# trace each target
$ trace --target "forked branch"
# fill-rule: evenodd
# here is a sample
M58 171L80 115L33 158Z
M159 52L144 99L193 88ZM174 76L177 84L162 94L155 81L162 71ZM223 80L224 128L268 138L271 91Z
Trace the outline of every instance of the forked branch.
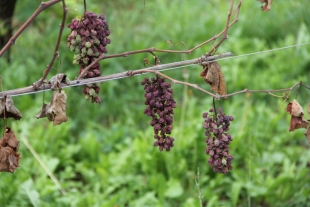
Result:
M63 0L51 0L47 2L42 2L38 8L31 16L18 30L10 39L6 45L1 49L0 54L0 58L14 43L15 45L16 40L19 36L29 25L36 17L39 14L45 9Z
M62 21L60 25L59 33L57 41L54 52L53 56L51 60L50 64L48 64L43 76L41 80L39 81L37 86L33 86L36 87L40 87L42 84L44 80L45 80L51 69L57 56L59 56L59 51L58 51L62 35L66 18L67 11L68 11L66 7L65 0L60 0L62 1L63 11Z

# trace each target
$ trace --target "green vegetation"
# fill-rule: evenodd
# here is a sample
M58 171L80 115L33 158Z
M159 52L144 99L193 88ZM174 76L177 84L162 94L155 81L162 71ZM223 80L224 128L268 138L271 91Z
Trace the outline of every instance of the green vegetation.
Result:
M175 145L170 152L160 152L153 144L153 129L149 124L150 118L143 114L144 106L143 87L139 84L145 75L130 78L106 82L101 85L101 104L91 104L83 98L82 87L72 87L65 90L68 96L67 108L68 122L55 127L46 120L33 118L42 106L42 93L13 97L15 104L24 115L20 121L8 121L18 138L27 140L58 179L67 193L63 195L21 140L20 150L21 156L20 166L14 174L0 173L0 206L14 207L19 206L92 206L109 207L114 206L185 207L200 206L195 178L199 167L200 186L204 206L310 206L309 196L310 192L310 146L303 129L289 132L289 115L285 112L286 102L282 99L262 93L242 94L215 102L227 115L235 116L229 131L234 139L231 144L231 153L235 158L232 164L234 169L226 175L214 173L208 163L205 148L202 113L212 108L212 98L197 90L180 85L173 85L175 99L177 104L172 135L175 139ZM190 48L217 34L224 28L230 1L195 1L161 0L145 1L98 1L88 1L88 11L104 13L111 28L111 43L107 48L109 54L153 47L167 49L186 49L185 45L171 46L164 41L171 40L175 44L182 41ZM218 53L232 51L234 56L302 43L310 42L309 13L305 1L275 1L271 11L267 13L260 12L260 2L254 1L244 1L238 23L229 30L229 39L219 48ZM274 89L287 88L300 81L309 86L310 49L308 45L278 51L220 61L229 93L245 89ZM10 65L0 58L0 68L5 90L27 86L38 80L52 56L58 33L58 26L61 20L61 3L43 12L17 40L17 44L12 47L12 61ZM143 68L143 58L153 59L148 53L101 61L103 75L129 70ZM56 62L49 78L56 74L58 69L72 79L77 76L79 67L72 65L73 54L66 46L66 37L70 31L66 27L60 50L61 63ZM18 1L14 24L17 29L38 6L39 1ZM208 44L189 55L182 55L158 53L162 63L170 62L199 57L212 47ZM196 83L209 91L209 87L199 76L200 66L185 67L189 74L188 82ZM74 17L82 15L83 7L81 1L67 0L70 9L78 8L78 12L69 10L67 23ZM296 100L305 108L309 103L309 90L301 89ZM184 80L182 69L164 72L175 79ZM48 91L45 95L45 102L49 101L52 93ZM295 99L296 89L288 100Z

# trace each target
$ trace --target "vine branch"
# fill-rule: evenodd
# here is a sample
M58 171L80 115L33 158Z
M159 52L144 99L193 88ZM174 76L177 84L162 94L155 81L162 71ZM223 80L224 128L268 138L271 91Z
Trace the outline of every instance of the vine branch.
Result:
M224 58L232 55L233 54L229 52L227 53L207 57L203 56L201 58L197 58L190 60L176 62L165 64L158 65L145 69L131 70L119 73L111 74L106 76L102 76L93 78L83 79L77 79L73 81L72 82L71 80L69 85L62 84L62 88L82 85L86 85L92 83L102 82L123 78L130 77L134 75L146 73L148 73L147 69L148 70L153 71L160 70L182 66L200 63L204 61L214 61L215 59ZM50 84L42 84L40 88L35 87L40 80L36 82L31 86L26 87L7 91L2 92L0 96L0 98L1 98L6 95L16 96L30 94L52 89Z
M231 96L232 96L243 93L267 93L271 95L271 93L276 92L280 92L291 91L296 87L302 84L302 82L301 81L294 84L292 87L288 88L279 89L273 90L275 89L265 90L252 90L246 89L229 94L225 95L214 94L200 87L196 84L194 84L177 80L170 77L158 71L154 70L151 70L145 69L142 71L148 72L152 72L165 78L166 78L175 84L180 84L189 86L201 91L211 96L216 99L225 98Z
M44 80L45 80L51 69L57 56L59 55L59 51L58 51L62 35L66 18L66 16L68 9L66 7L65 0L60 0L62 1L63 9L63 14L62 21L60 25L59 33L53 56L50 63L48 64L43 76L36 86L35 87L37 88L41 86Z
M10 39L6 45L1 49L0 54L0 58L14 43L15 45L16 40L19 36L29 25L36 17L39 14L45 9L63 0L49 0L51 1L43 2L41 3L38 8L31 16L18 30Z

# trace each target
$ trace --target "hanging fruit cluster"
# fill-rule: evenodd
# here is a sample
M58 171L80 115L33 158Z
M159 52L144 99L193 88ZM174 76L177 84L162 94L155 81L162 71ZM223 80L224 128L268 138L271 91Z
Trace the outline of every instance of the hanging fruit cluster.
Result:
M67 39L67 45L75 54L73 58L73 64L80 65L80 70L79 75L83 72L85 68L93 62L101 55L107 53L106 46L111 43L110 39L106 37L110 35L109 27L104 15L97 16L97 14L89 12L85 12L83 17L80 20L74 19L72 21L68 26L71 30L71 32ZM85 98L90 100L92 102L100 103L101 101L98 95L100 89L98 84L90 84L84 87L83 92L85 94ZM83 78L91 78L101 76L100 65L99 63L96 63L88 70L86 74Z
M208 146L206 149L206 154L210 155L208 162L215 172L219 172L225 174L230 170L232 170L231 162L234 157L229 154L230 150L229 149L229 145L232 140L231 136L228 132L229 130L230 122L234 120L233 116L228 116L224 114L220 107L217 113L213 107L208 113L203 114L204 121L204 125L206 138L205 142L206 142Z
M174 138L170 137L171 132L173 128L173 108L176 108L176 103L173 97L173 91L171 88L171 84L165 81L165 79L158 76L150 80L146 77L140 84L144 85L145 95L146 100L145 103L147 106L144 112L144 114L152 117L152 121L150 123L151 126L154 127L154 137L157 141L154 142L154 146L158 146L160 150L166 149L166 151L170 151L170 148L174 146L173 141L174 143Z

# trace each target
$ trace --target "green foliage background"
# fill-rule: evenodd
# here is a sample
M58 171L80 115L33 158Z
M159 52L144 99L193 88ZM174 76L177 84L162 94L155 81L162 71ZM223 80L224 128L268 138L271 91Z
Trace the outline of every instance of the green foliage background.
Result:
M101 85L101 105L91 104L85 100L79 87L64 89L68 95L67 112L70 121L54 127L45 120L38 120L33 117L41 109L43 93L14 97L14 103L24 115L21 121L9 121L18 138L27 140L58 179L67 193L63 196L22 141L20 147L21 157L20 166L14 174L0 173L0 206L107 206L165 206L200 206L195 181L199 169L200 186L204 206L310 206L310 145L304 134L304 130L288 131L290 118L285 111L286 103L283 99L265 94L243 94L216 102L227 114L235 116L230 131L234 139L231 145L231 152L234 157L233 170L226 175L215 174L207 163L208 157L204 152L205 148L202 113L212 107L212 98L196 90L180 85L173 86L178 107L175 112L174 130L172 136L176 138L175 147L169 152L161 152L153 146L153 136L148 117L144 115L144 91L140 83L144 76L106 82ZM224 28L230 1L180 1L176 0L134 1L103 1L96 0L87 3L89 11L105 14L110 27L112 44L107 47L110 54L152 47L167 49L187 49L182 43L175 47L164 42L171 39L174 44L182 41L190 48L217 34ZM261 13L259 1L244 1L238 23L229 30L229 39L219 48L218 53L230 51L238 55L308 42L310 41L308 1L274 1L271 12ZM310 45L267 53L219 61L225 76L229 93L245 89L272 89L287 88L300 81L309 86ZM57 4L40 14L17 40L17 44L11 48L12 61L10 65L0 58L0 68L5 90L27 86L38 80L53 54L62 13L61 4ZM149 54L140 54L124 58L108 59L101 62L103 75L129 70L143 68L143 58L153 59ZM66 37L70 32L66 27L59 52L61 61L56 62L49 78L57 73L58 69L73 79L78 75L78 67L71 64L73 55L66 46ZM18 1L14 19L15 29L22 25L39 5L39 1ZM158 53L163 63L199 57L213 46L207 45L188 55ZM82 16L83 6L81 1L67 0L69 11L66 25L73 17ZM189 72L188 82L195 83L209 90L209 86L199 77L200 66L184 68ZM297 100L305 109L309 103L309 90L301 88ZM164 72L175 79L184 80L183 69ZM52 92L45 92L45 102L49 101ZM293 91L289 100L295 98L297 89Z

